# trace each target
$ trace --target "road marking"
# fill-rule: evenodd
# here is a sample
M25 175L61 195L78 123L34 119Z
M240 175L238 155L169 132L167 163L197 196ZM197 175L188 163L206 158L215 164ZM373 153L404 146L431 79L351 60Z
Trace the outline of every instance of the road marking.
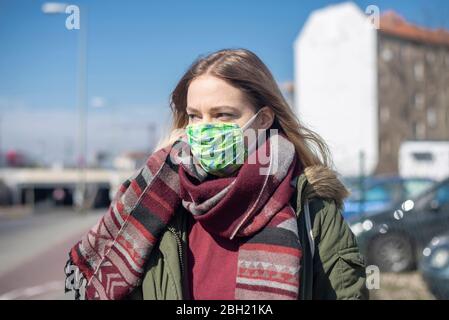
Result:
M23 288L13 290L1 295L0 296L0 300L13 300L20 299L22 300L27 299L44 294L50 292L59 290L63 293L64 285L64 281L52 281L41 285Z

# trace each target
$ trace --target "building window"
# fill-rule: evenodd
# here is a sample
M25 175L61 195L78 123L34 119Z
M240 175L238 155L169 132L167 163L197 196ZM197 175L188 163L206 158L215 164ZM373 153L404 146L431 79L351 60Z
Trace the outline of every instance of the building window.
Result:
M384 48L382 51L382 59L387 62L391 61L393 57L393 53L392 53L391 49L387 48Z
M415 152L413 153L412 154L413 158L418 161L423 162L433 162L433 157L432 153L428 152Z
M382 123L387 123L390 118L390 112L389 108L384 106L384 107L381 108L380 117Z
M430 128L435 128L437 124L437 115L436 110L432 107L427 110L427 122Z
M419 109L423 109L425 102L425 98L423 94L421 93L416 93L414 98L414 102L415 108Z
M422 81L424 78L424 65L421 63L416 63L414 67L414 72L415 80L420 81Z
M423 123L419 122L413 122L412 126L413 134L414 139L421 140L421 139L425 139L425 127Z

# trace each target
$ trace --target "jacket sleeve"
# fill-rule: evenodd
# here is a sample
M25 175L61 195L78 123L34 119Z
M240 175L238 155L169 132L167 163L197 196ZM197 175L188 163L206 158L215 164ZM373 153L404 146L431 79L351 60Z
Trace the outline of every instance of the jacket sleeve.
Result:
M145 164L133 173L130 177L120 184L118 190L115 191L114 196L106 212L98 221L69 251L69 256L64 268L65 276L65 292L75 291L75 299L97 299L97 290L92 284L93 277L105 279L100 267L107 268L113 270L111 264L104 267L104 263L109 252L112 252L111 248L116 245L119 236L127 225L133 210L138 205L142 195L146 192L145 187L150 184L157 171L165 161L170 151L170 147L159 150L150 155ZM112 298L105 294L100 298Z
M66 279L65 282L65 293L73 291L75 300L86 299L85 287L90 278L87 277L82 270L89 270L91 267L92 273L95 269L89 265L88 260L78 259L78 261L74 258L78 256L77 252L83 252L78 249L83 247L83 242L87 244L87 233L72 248L69 253L69 257L65 265L64 270ZM137 176L142 172L142 168L138 169L132 175L119 184L117 189L114 192L109 206L106 212L89 231L95 232L99 225L104 221L111 218L115 211L117 211L119 207L123 207L123 201L131 187L131 185Z
M314 266L313 289L313 299L369 299L369 294L365 282L366 281L365 264L364 258L359 251L356 239L342 215L342 208L337 206L334 200L325 200L322 208L317 214L313 223L313 231L316 242L316 250L313 262Z

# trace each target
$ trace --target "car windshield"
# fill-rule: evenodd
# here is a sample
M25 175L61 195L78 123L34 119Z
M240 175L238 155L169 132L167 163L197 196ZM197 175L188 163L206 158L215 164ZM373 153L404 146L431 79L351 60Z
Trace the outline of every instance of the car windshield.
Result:
M405 198L414 198L430 189L434 185L434 181L430 179L416 179L394 180L384 180L378 179L371 177L373 178L367 178L364 183L364 201L371 201L394 202L401 201ZM350 196L348 198L349 201L362 201L362 191L360 187L360 180L356 178L352 178L344 180L344 183L351 192Z
M398 188L396 183L385 182L373 181L365 182L364 193L363 195L359 183L354 182L348 185L351 191L351 195L348 197L349 201L361 201L363 196L364 201L377 201L388 202L393 199L397 198Z
M408 180L404 182L405 196L408 198L412 198L417 196L427 191L430 187L434 185L434 181L430 180L423 179L419 180Z
M416 209L420 210L424 210L429 207L429 205L433 200L437 200L439 205L442 206L449 204L449 181L446 182L439 185L434 189L425 191L421 194L415 197L415 205Z

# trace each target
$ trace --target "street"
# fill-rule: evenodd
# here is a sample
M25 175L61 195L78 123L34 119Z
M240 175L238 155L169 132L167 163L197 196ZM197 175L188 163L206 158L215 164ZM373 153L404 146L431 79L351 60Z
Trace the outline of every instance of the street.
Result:
M90 227L94 225L106 210L90 211L83 215L67 209L53 210L45 214L41 212L15 217L6 217L0 214L0 300L23 299L74 299L72 294L64 294L64 266L70 249Z

